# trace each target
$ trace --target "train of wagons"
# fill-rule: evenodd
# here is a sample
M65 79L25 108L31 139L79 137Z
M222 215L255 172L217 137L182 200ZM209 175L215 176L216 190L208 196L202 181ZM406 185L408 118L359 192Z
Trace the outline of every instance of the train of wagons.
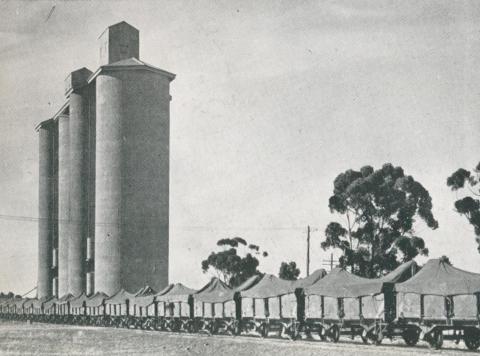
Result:
M318 270L306 278L295 281L287 281L268 274L252 277L234 290L215 277L200 290L191 289L179 283L170 285L158 292L147 286L134 293L121 290L111 297L99 292L89 297L84 294L79 296L67 295L49 300L21 298L7 299L0 303L0 315L2 319L122 328L138 328L150 330L216 334L274 336L294 339L309 339L336 342L342 337L359 338L365 343L380 344L384 338L402 338L407 345L414 346L421 340L426 342L433 348L441 348L444 340L463 341L469 350L476 350L480 345L480 275L455 268L444 259L431 259L421 269L412 261L402 264L395 270L381 278L369 279L356 276L339 267L326 274L324 270Z

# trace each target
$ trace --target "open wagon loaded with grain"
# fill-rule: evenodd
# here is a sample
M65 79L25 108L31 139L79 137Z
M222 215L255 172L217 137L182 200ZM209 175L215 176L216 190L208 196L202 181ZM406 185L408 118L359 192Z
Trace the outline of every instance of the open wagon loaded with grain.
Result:
M396 284L398 325L414 330L433 348L441 348L444 340L453 340L457 343L463 340L470 350L476 350L480 345L480 275L453 267L445 258L429 260L421 270L412 278L403 283Z

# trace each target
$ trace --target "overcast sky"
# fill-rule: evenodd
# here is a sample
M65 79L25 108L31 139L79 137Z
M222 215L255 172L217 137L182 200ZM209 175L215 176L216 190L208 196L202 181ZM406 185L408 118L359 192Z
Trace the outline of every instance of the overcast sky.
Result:
M270 252L269 258L261 259L260 270L277 274L281 261L296 261L305 274L306 225L316 228L312 234L312 269L318 268L330 254L319 249L327 222L338 218L327 210L335 176L349 168L357 169L368 164L378 168L387 161L400 166L429 190L440 227L434 231L419 223L416 232L426 240L432 258L447 254L455 266L480 272L480 260L471 226L452 210L456 196L445 184L447 176L459 167L472 168L480 161L480 46L480 2L428 1L252 1L156 1L102 2L90 1L0 2L0 290L24 293L36 285L38 193L38 138L34 128L37 123L52 116L63 103L63 81L69 72L85 66L94 71L98 66L98 37L107 26L125 20L140 30L140 59L178 75L172 83L171 128L170 279L198 289L210 277L201 273L201 260L207 256L219 238L240 236Z

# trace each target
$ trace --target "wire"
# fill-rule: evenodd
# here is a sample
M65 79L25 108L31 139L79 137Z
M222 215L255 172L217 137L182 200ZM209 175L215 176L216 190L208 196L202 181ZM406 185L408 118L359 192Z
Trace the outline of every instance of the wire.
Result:
M294 226L260 227L262 226L254 227L243 227L239 226L223 227L219 227L195 225L183 226L175 226L176 230L177 229L188 231L228 231L232 230L253 231L306 231L306 227L302 226ZM16 221L29 222L38 222L42 220L49 220L59 222L71 222L69 223L81 222L68 219L55 219L32 217L28 216L14 215L10 215L0 214L0 220ZM119 223L96 223L93 225L97 226L120 225ZM310 227L312 232L320 230L314 227ZM143 222L147 218L143 217L143 218L137 220ZM156 219L156 217L152 217L151 219Z

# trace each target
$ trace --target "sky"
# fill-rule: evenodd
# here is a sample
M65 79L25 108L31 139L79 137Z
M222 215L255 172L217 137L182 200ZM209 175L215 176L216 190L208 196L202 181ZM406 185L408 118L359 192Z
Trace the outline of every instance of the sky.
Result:
M342 220L327 209L335 178L340 172L368 165L378 168L387 161L399 166L425 186L433 198L433 212L440 225L434 232L419 222L415 232L425 239L432 258L447 255L455 266L480 273L480 259L471 226L453 210L457 195L446 186L446 178L460 166L471 170L480 160L480 99L480 22L480 2L476 1L208 1L17 1L0 1L0 285L0 290L25 293L37 284L38 140L35 124L52 116L64 102L63 81L70 72L85 66L94 72L98 67L99 48L96 40L106 27L124 20L140 30L140 59L178 75L171 85L170 279L199 289L211 276L201 272L201 262L213 250L218 239L239 236L269 252L269 257L260 258L260 270L277 275L281 261L296 261L305 276L306 236L307 225L311 225L311 270L322 267L331 254L319 248L328 222Z

